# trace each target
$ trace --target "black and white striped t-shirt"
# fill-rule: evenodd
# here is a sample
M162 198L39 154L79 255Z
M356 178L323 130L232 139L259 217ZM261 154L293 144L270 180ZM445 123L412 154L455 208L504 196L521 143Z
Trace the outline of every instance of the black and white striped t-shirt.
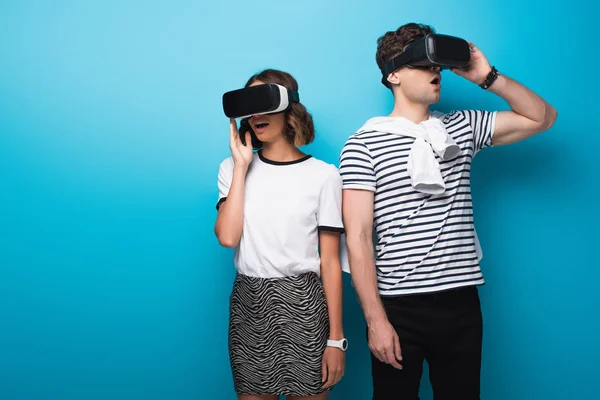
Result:
M413 189L407 170L407 160L414 138L382 132L363 132L352 135L347 141L341 153L339 170L343 180L343 189L357 189L374 191L374 228L376 232L375 253L379 291L382 296L390 296L439 291L463 286L484 284L484 280L479 265L476 236L473 223L473 213L470 184L470 172L472 157L481 149L491 145L496 113L478 110L455 111L440 117L449 134L461 148L459 156L452 160L443 161L436 155L446 186L445 193L437 195L424 194Z

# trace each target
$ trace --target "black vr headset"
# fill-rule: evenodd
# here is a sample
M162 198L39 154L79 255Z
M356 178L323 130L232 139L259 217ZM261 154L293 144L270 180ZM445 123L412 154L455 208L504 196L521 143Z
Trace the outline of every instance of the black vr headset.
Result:
M262 84L228 92L223 95L223 109L226 116L230 118L244 118L259 114L263 114L278 113L287 110L292 102L299 102L299 96L297 91L290 90L281 85L275 84Z
M427 69L434 67L445 69L465 66L469 63L471 50L468 42L460 38L452 36L437 34L429 34L416 40L405 47L400 55L386 62L383 72L382 82L387 86L389 85L387 78L389 74L404 66Z

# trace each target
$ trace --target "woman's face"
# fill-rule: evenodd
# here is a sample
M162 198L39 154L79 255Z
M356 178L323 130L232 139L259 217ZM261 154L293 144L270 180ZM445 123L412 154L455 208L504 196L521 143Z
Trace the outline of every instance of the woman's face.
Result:
M282 113L270 114L255 115L248 119L248 121L257 137L261 142L266 143L272 142L282 138L285 126L285 112L280 112ZM263 84L265 83L261 81L255 81L249 86L255 86Z

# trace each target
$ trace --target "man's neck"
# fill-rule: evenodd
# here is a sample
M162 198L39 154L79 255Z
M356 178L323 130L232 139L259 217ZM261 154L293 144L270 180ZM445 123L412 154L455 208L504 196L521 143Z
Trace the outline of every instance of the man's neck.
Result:
M407 119L417 124L424 121L428 120L430 116L430 111L428 105L409 102L404 99L400 98L395 99L394 107L389 117L402 117Z

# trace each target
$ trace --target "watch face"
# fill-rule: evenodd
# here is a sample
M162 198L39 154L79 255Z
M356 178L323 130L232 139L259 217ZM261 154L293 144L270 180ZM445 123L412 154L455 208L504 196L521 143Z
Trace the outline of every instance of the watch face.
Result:
M344 351L346 350L348 346L348 342L347 339L342 339L340 345L341 343L341 347Z

